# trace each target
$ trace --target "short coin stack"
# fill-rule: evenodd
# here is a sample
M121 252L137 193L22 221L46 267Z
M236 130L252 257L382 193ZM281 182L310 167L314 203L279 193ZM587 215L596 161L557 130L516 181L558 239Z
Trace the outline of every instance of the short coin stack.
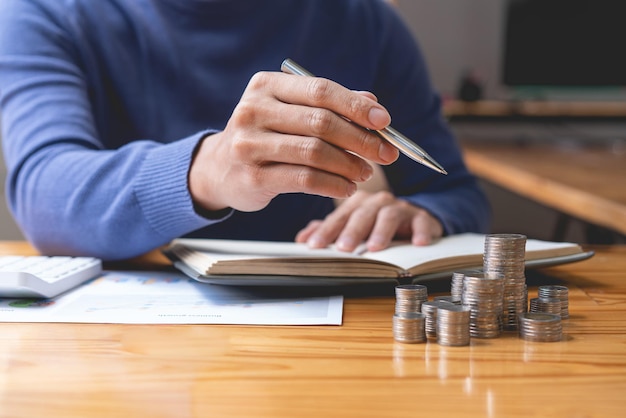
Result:
M393 317L393 334L396 341L404 343L418 343L426 341L425 326L425 315L419 312L404 312L402 313L396 313Z
M555 298L560 299L561 303L561 311L560 315L562 319L569 319L569 304L568 289L566 286L556 285L545 285L543 286L539 286L538 291L538 297L543 298Z
M426 341L425 324L425 315L421 313L422 304L428 300L427 286L414 284L400 285L395 287L396 302L395 307L395 314L393 318L393 334L396 341L407 343L416 343Z
M457 302L461 302L462 296L463 285L463 281L465 273L462 270L457 272L453 272L451 279L451 297L453 301Z
M430 338L436 338L437 334L437 311L440 306L451 305L452 303L448 301L440 299L424 302L421 307L422 312L425 316L425 328L426 336Z
M463 284L464 276L468 274L477 274L482 273L482 270L464 270L460 271L452 272L451 283L451 293L450 291L452 301L457 303L461 303L463 288Z
M459 301L454 301L451 295L438 295L433 298L433 301L441 301L456 304L461 304L461 302Z
M438 307L437 312L437 326L436 328L438 344L446 346L462 346L469 345L470 339L470 308L462 305L447 304Z
M561 317L555 314L534 312L527 312L519 315L519 335L523 340L538 342L556 342L562 340L562 324Z
M504 277L482 273L476 273L472 274L466 274L463 281L462 304L471 309L470 318L470 336L480 338L496 338L501 334L503 326L502 323L503 303L504 287Z
M561 300L556 298L548 298L539 297L530 299L530 312L539 312L556 314L560 316L562 311L561 304Z
M519 234L490 234L485 237L483 260L483 269L486 274L504 278L503 319L503 328L509 330L518 330L518 316L528 310L528 300L525 273L525 254L526 236Z

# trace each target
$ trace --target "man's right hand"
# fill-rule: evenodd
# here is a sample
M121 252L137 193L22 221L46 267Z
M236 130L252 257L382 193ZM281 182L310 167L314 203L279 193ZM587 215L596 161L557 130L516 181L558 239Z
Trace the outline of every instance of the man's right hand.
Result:
M356 183L371 178L372 168L365 159L381 164L390 164L398 158L398 151L391 145L373 133L352 124L348 120L369 129L381 129L390 124L390 116L371 93L353 91L327 79L292 75L276 72L260 72L253 76L223 131L206 137L199 146L189 172L189 188L194 202L210 212L229 207L241 211L255 211L263 208L280 193L306 193L341 199L356 193Z

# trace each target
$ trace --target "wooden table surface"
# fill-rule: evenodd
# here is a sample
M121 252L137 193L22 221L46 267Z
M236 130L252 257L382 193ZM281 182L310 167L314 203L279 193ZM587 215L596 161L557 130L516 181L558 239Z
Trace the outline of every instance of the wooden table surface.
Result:
M472 142L463 142L464 155L469 169L478 176L488 181L520 195L582 220L626 234L626 151L615 152L607 147L595 147L565 148L561 146L546 144L507 144Z
M391 323L395 303L392 297L346 298L343 326L215 326L0 323L0 417L30 417L273 417L414 417L418 416L485 417L624 417L626 408L626 246L596 247L596 255L589 260L542 270L528 290L531 297L536 293L536 283L563 281L570 289L570 319L564 322L564 341L553 343L528 343L510 332L497 339L473 339L467 347L445 347L433 342L418 344L403 344L393 341ZM27 245L0 242L0 254L33 252Z

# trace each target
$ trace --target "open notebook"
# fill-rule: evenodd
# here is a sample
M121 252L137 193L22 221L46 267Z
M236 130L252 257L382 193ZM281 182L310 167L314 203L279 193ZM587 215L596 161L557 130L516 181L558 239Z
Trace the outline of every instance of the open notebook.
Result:
M312 249L303 244L283 242L195 239L176 239L164 251L178 269L198 280L210 283L241 285L325 285L383 281L394 281L398 283L410 283L440 278L462 269L482 268L485 235L468 233L441 238L431 245L418 247L405 242L396 242L384 251L368 252L361 248L352 253L341 252L332 248ZM528 268L546 266L578 261L591 257L593 253L584 251L578 244L544 241L529 239L526 244L526 264Z

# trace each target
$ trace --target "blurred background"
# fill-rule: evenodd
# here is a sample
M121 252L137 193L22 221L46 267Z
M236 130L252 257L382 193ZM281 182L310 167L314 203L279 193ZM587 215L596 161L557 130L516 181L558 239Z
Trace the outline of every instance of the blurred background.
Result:
M626 62L623 58L623 43L626 38L626 0L395 0L395 4L416 37L427 61L432 80L444 99L444 109L453 109L458 102L485 102L508 103L525 100L626 103ZM593 142L608 147L619 153L626 152L626 117L568 119L564 121L507 120L490 117L484 118L462 117L453 110L445 110L455 133L463 141L550 141L560 147L577 147ZM484 181L482 182L494 208L493 232L516 232L540 239L551 239L560 214L553 210ZM24 239L6 209L4 180L6 172L3 159L0 163L1 192L0 205L0 240ZM569 225L563 239L585 243L587 225L574 219ZM611 240L623 238L607 230ZM565 52L555 59L554 48ZM623 184L615 184L626 191Z

